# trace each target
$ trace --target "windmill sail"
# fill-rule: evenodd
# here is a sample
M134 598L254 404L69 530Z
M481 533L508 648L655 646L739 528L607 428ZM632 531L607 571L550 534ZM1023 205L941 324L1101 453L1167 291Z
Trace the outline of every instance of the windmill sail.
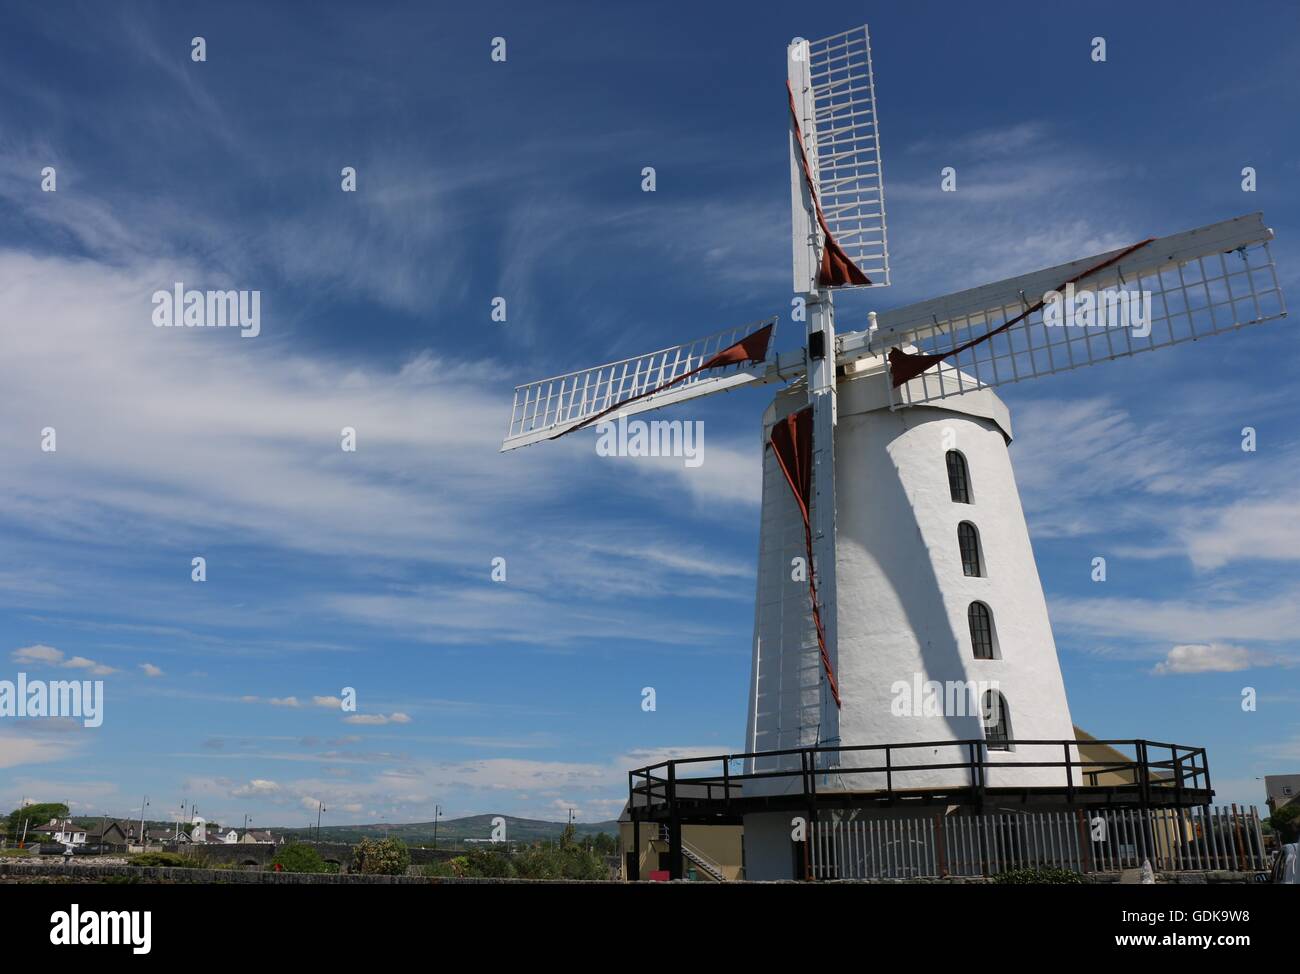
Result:
M867 354L888 354L896 404L910 406L977 389L1065 371L1198 339L1287 315L1268 244L1274 234L1256 213L1157 239L1142 240L1128 247L879 314L875 329L842 336L840 362Z
M792 122L792 174L796 220L795 291L826 287L888 286L889 264L880 149L868 27L863 26L816 41L799 41L791 45L789 81Z
M773 318L646 354L526 384L516 387L511 418L502 451L557 437L615 413L628 415L765 380L776 319Z

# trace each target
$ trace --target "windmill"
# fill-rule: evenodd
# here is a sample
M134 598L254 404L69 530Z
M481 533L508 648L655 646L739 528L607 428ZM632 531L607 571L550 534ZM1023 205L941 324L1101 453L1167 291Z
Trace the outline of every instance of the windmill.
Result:
M965 771L936 762L926 743L983 737L1005 762L1001 783L1030 786L1055 783L1060 770L1035 767L1031 749L1016 750L1014 739L1074 739L1048 615L1009 459L1010 415L992 388L1171 346L1286 316L1268 244L1274 235L1254 213L868 316L864 330L837 330L833 295L839 289L883 287L891 283L880 146L869 32L865 25L819 41L794 40L787 49L794 309L807 328L802 350L774 353L775 319L723 331L682 345L518 386L503 451L550 439L606 421L746 386L782 383L764 418L763 496L746 768L751 773L789 769L798 756L760 754L820 744L819 769L845 768L856 759L838 746L894 741L913 749L895 760L937 764L926 784L955 783ZM988 677L1000 706L974 713L899 713L900 683L975 682ZM746 791L795 787L797 778L745 782Z

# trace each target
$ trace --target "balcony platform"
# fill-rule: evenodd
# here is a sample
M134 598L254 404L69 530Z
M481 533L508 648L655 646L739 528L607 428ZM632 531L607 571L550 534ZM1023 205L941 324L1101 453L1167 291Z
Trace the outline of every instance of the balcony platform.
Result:
M816 817L819 810L888 810L895 814L913 809L930 814L1022 810L1186 808L1209 806L1213 798L1205 749L1144 740L1009 740L1017 758L1009 759L1005 750L991 750L983 739L874 745L838 745L671 760L630 771L628 813L633 823L738 824L747 815L765 812L791 812ZM990 776L1031 769L1056 769L1062 784L990 786ZM965 760L910 764L897 761L919 748L957 750ZM961 784L917 786L918 779L937 775L965 781ZM884 779L884 788L854 788L864 774ZM1100 760L1081 756L1080 749L1105 748L1114 754ZM1024 760L1030 752L1060 754L1055 760ZM745 771L764 764L777 766L777 770Z

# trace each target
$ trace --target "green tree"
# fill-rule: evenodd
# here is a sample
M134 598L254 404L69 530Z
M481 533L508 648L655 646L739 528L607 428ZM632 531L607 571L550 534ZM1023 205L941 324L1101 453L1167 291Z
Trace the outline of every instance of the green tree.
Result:
M1292 843L1300 841L1300 803L1293 802L1279 809L1268 818L1268 823L1283 843Z
M618 838L610 833L599 832L585 836L580 840L583 845L587 846L595 853L602 856L618 855Z
M353 849L353 871L365 874L390 875L404 875L412 860L409 851L404 843L394 838L380 840L362 839Z
M328 871L324 862L319 854L312 846L301 843L294 843L281 846L272 861L272 865L279 865L282 871L301 873L322 873Z
M69 812L68 805L61 803L41 803L28 805L16 809L8 815L7 829L10 839L16 843L22 837L24 821L28 821L28 832L46 825L51 819L67 817Z

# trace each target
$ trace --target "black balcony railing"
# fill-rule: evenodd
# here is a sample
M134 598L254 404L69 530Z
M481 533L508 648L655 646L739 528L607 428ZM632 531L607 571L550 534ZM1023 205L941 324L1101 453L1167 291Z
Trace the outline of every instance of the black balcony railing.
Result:
M1204 804L1212 794L1205 749L1145 740L1010 740L993 750L981 739L865 745L830 745L667 760L629 772L629 806L633 819L649 819L687 807L726 811L751 799L773 797L774 789L745 788L747 783L789 781L791 786L778 790L781 797L817 800L820 785L822 797L855 795L879 801L910 798L925 792L959 793L976 802L999 783L989 773L1028 769L1061 769L1061 784L1032 786L1035 791L1061 793L1069 801L1105 794L1125 803L1141 806ZM944 770L963 770L963 784L938 787L922 779ZM920 748L949 754L949 760L914 763L905 758ZM1115 757L1086 758L1079 751L1105 746L1117 751ZM834 777L835 786L827 788L827 777ZM864 775L880 776L870 782Z

